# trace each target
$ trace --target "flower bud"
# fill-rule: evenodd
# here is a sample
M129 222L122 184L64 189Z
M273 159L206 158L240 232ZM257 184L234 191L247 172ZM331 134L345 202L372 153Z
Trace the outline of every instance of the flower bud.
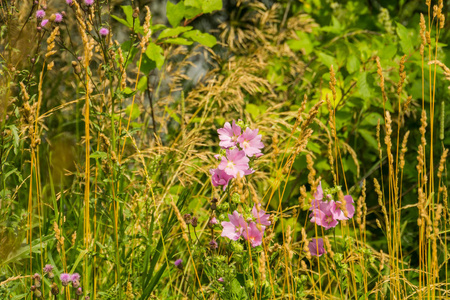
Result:
M186 223L190 223L191 221L191 215L189 214L184 214L183 218Z
M58 285L54 282L51 286L51 291L52 295L57 295L59 294L59 290Z
M135 7L133 11L132 17L134 18L138 18L139 16L139 14L140 12L138 7Z
M198 223L198 221L197 217L192 217L191 224L194 228L197 227Z

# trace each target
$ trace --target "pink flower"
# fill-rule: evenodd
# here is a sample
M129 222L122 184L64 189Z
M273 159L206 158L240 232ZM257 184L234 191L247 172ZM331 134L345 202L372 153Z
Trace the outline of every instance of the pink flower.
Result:
M222 141L218 145L225 149L236 146L238 138L241 134L241 128L237 125L236 125L234 119L231 126L229 122L225 123L223 128L218 129L217 131L219 135L219 139Z
M224 170L227 174L236 178L238 174L243 177L254 172L253 170L249 169L249 164L248 166L249 158L245 154L245 152L238 149L239 148L234 148L234 149L226 151L226 157L222 157L222 160L217 169Z
M84 0L85 5L88 6L92 6L94 4L94 0Z
M247 226L245 226L245 227L242 234L245 239L249 241L250 241L252 247L256 247L262 244L262 240L264 232L264 226L261 226L261 230L257 227L256 223L252 222Z
M230 222L224 221L220 224L223 226L223 230L221 236L223 237L227 237L232 240L236 240L235 241L239 239L244 229L244 227L247 227L247 224L242 216L236 211L234 211L232 215L228 214Z
M250 128L246 128L242 135L239 136L237 140L238 141L240 146L248 157L251 157L257 154L261 153L261 149L265 146L264 145L261 141L262 136L258 134L259 129L251 130Z
M60 275L60 279L63 286L67 286L71 280L71 275L67 273L63 273Z
M71 6L73 4L73 0L66 0L66 3Z
M80 279L80 275L77 273L75 273L71 275L71 281L79 281Z
M59 13L56 13L55 16L55 22L57 23L61 23L63 19L63 15Z
M224 279L221 277L217 279L219 282L224 282Z
M310 210L316 209L320 209L323 205L326 205L326 202L323 201L323 190L320 182L314 194L314 198L312 201L311 205Z
M322 238L317 238L319 239L314 238L313 237L311 242L310 242L308 246L310 254L313 256L317 256L319 257L328 252L324 249L324 243Z
M338 224L338 222L334 217L331 211L331 206L335 204L333 200L328 203L323 203L320 208L321 209L313 209L312 213L310 214L311 220L310 219L311 222L323 227L327 230L334 227Z
M46 26L49 21L48 19L44 19L43 21L42 19L41 26L41 27L45 27L45 24Z
M38 19L42 19L44 18L46 14L44 10L40 9L42 10L38 10L36 13L36 18Z
M211 225L215 225L218 224L218 219L217 221L216 217L212 217L214 218L211 218L209 222Z
M349 195L344 196L344 197L346 204L345 206L348 214L347 218L341 208L342 203L340 201L334 202L333 200L333 203L330 208L330 210L335 220L346 220L353 217L353 216L355 212L355 208L353 204L354 202L351 196Z
M233 177L234 176L229 175L223 170L221 170L217 168L218 169L210 169L210 174L212 175L211 179L213 186L217 187L218 186L223 186L223 188L224 192L229 182Z
M261 204L260 205L259 203L257 208L256 203L252 209L252 213L253 217L255 220L255 222L265 226L267 226L271 225L271 222L269 220L270 215L268 214L266 214L266 212L260 208Z
M104 27L99 30L99 34L104 37L105 37L109 34L109 30L106 28Z

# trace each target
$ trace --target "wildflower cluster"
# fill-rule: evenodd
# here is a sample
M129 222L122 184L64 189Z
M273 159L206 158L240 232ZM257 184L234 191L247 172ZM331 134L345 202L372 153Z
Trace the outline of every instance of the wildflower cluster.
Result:
M262 240L266 226L268 226L272 223L269 220L270 215L260 208L260 205L254 205L254 206L251 212L251 217L246 219L236 211L228 215L230 221L224 221L220 224L223 226L223 230L221 236L226 237L232 240L237 241L242 236L245 240L249 241L253 248L262 244Z
M60 278L62 288L67 286L71 283L72 287L75 289L75 293L76 299L83 295L83 291L80 285L80 280L81 276L77 273L70 274L66 273L61 273ZM53 265L47 264L43 269L44 276L47 276L51 281L51 294L55 296L59 295L60 291L58 284L54 281L55 276L53 272ZM32 276L34 283L30 289L33 293L36 298L41 298L42 296L41 285L42 287L42 278L40 274L37 273ZM86 300L90 298L87 295L84 299Z
M340 221L347 220L353 217L355 210L353 198L349 195L342 196L340 201L334 201L332 194L336 192L338 195L343 195L339 188L337 192L336 189L329 190L324 198L324 192L320 182L315 193L309 210L311 210L310 219L311 222L323 227L327 230L335 227ZM311 255L320 256L326 253L322 237L317 239L314 239L308 244Z
M221 161L219 165L216 169L209 169L212 176L212 183L215 187L222 186L224 191L232 178L242 177L251 174L255 171L249 166L251 156L256 158L262 156L261 149L265 146L261 141L261 135L258 135L259 130L255 129L253 130L248 127L244 130L240 129L245 125L241 124L238 125L233 119L232 125L228 122L225 123L224 127L217 130L219 136L220 142L219 144L225 152L224 155L216 155L216 158Z

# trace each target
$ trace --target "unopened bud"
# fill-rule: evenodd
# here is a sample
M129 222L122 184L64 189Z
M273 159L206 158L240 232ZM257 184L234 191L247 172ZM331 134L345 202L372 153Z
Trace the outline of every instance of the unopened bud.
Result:
M54 282L51 286L51 291L52 295L57 295L59 294L59 290L58 285Z
M139 16L139 14L140 12L138 7L137 7L135 8L134 8L132 16L134 18L138 18Z
M197 227L198 223L198 221L197 217L192 217L191 224L193 227Z

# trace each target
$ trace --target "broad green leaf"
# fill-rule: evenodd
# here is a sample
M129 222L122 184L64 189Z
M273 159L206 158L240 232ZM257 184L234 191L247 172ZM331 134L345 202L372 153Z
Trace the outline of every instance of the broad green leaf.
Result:
M378 147L378 144L376 140L373 136L372 133L367 130L360 128L359 127L358 132L367 142L367 143L375 149L379 148Z
M217 41L215 37L207 33L203 33L198 30L193 30L187 32L183 34L183 37L190 39L203 45L211 48L212 47L216 45Z
M137 104L136 103L132 105L129 105L126 109L126 114L130 116L131 119L135 119L139 116L141 112Z
M190 26L182 27L184 26L178 26L180 27L172 28L168 28L162 31L158 37L158 40L168 37L175 37L184 32L188 31L192 29L192 27Z
M358 58L354 55L350 55L347 59L346 67L348 72L351 74L359 70L360 66L360 62Z
M319 56L319 61L321 62L329 68L330 68L332 64L335 69L336 70L338 66L336 61L335 58L329 55L322 52L317 52L318 58Z
M167 0L166 10L166 14L170 24L174 27L178 26L181 21L184 17L185 12L185 8L184 1L181 1L175 5L169 0L168 2Z
M222 0L202 0L202 9L203 13L210 13L217 10L221 10L222 8Z
M174 44L181 45L192 45L193 43L193 42L183 38L179 37L177 38L169 38L162 41L164 43Z
M400 44L404 53L407 54L408 54L413 50L413 46L412 41L413 38L410 33L406 27L399 23L395 23L397 24L397 28L396 30L398 35L400 39Z
M383 124L384 122L384 118L379 113L373 112L371 112L363 116L363 119L361 123L373 126L376 126L378 122L378 120L380 120L380 124Z
M187 20L191 19L202 13L202 5L201 0L185 0L184 4L185 6L185 8L184 15Z
M371 98L371 91L368 84L367 77L368 73L366 72L361 72L358 76L357 86L359 91L360 95L363 99L367 99Z
M140 78L137 86L137 89L142 92L146 90L147 88L147 76L144 76Z
M163 49L159 46L154 43L150 42L148 46L145 52L145 53L148 58L156 63L156 67L159 69L161 69L162 65L164 64L165 58L163 55Z

